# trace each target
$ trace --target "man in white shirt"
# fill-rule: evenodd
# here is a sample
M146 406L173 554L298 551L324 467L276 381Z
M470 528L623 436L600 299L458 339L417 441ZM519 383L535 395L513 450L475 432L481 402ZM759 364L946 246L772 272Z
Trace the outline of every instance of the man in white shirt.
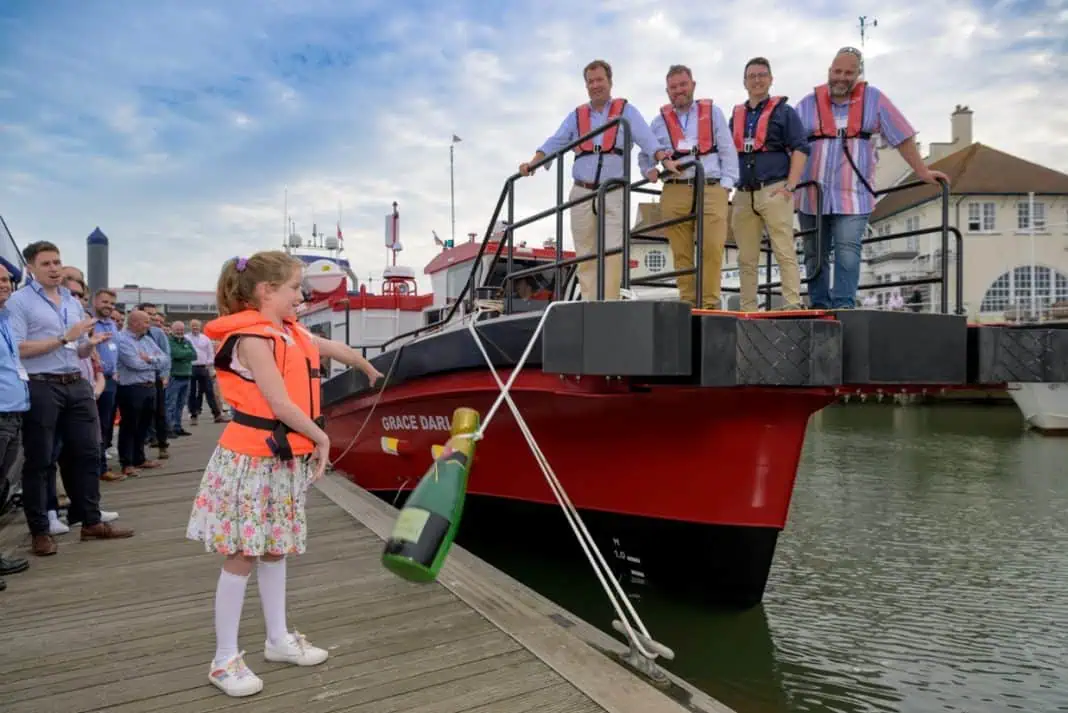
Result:
M191 425L197 425L198 417L203 405L203 398L207 398L208 406L217 424L230 420L223 415L216 400L213 379L213 368L215 348L210 338L203 334L201 321L194 319L189 322L190 332L184 336L193 346L196 352L196 357L193 363L191 380L190 381L188 407Z

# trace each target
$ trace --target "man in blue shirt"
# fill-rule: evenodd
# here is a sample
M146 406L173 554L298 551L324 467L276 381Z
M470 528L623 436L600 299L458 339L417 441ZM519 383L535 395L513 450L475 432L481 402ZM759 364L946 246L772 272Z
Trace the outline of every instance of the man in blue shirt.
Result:
M156 391L154 416L148 426L147 439L150 444L158 448L159 459L169 459L168 449L169 445L165 403L165 387L168 380L169 370L169 360L167 368L161 371L157 371L155 386ZM141 303L135 308L145 313L149 318L148 334L168 360L170 356L170 345L168 336L162 328L163 322L163 317L158 311L157 306L151 303Z
M102 440L101 447L101 480L116 480L122 478L107 468L107 450L112 448L115 416L117 408L116 401L117 384L116 380L117 348L116 337L118 333L118 328L113 319L114 306L117 298L116 293L109 288L99 288L94 295L92 303L93 316L97 318L93 333L98 334L106 333L108 337L96 348L105 380L104 390L97 399L97 406L101 429Z
M743 70L743 81L749 96L747 102L735 107L730 123L733 139L739 153L740 183L734 199L732 225L734 238L739 250L738 259L742 311L756 311L760 250L764 229L768 233L772 250L779 267L783 300L782 309L801 309L799 268L794 237L794 191L801 178L809 150L806 131L796 111L787 104L787 97L770 97L772 78L769 61L761 56L748 61Z
M58 248L49 242L39 241L25 246L23 254L32 278L8 300L9 321L13 339L29 381L30 406L24 417L22 436L24 459L22 479L24 511L32 539L31 550L38 556L54 555L58 548L50 533L46 505L46 476L52 464L57 429L75 467L61 471L69 500L68 520L82 523L81 540L132 537L133 530L102 522L99 506L99 425L93 386L82 376L79 362L88 356L104 339L103 335L88 336L96 320L86 316L81 304L63 285L62 264Z
M29 407L29 393L23 368L9 326L5 305L12 292L12 276L6 265L0 264L0 342L0 510L7 503L15 481L14 467L19 452L22 417ZM0 554L0 592L7 588L3 576L18 573L28 569L29 563L24 559L5 558Z
M170 359L158 346L150 334L150 316L142 310L133 310L127 316L127 327L118 335L117 366L117 399L121 417L119 428L118 447L120 464L123 476L136 476L140 469L159 468L160 462L147 459L145 453L148 427L155 419L157 394L156 385L159 373L169 373Z
M595 60L585 67L583 73L590 102L578 107L567 115L555 133L542 144L529 161L520 165L519 172L524 176L529 175L531 165L614 119L621 117L629 124L634 142L644 151L669 170L676 170L669 151L660 145L639 111L623 98L612 98L612 68L604 60ZM631 156L623 156L623 137L619 124L576 147L572 175L574 181L568 200L576 200L595 192L599 185L609 179L622 178L624 161L629 162ZM594 199L571 207L570 222L576 256L596 255L597 218ZM631 218L623 215L623 189L611 189L606 196L604 237L606 250L622 248L622 222ZM619 300L623 266L621 253L605 257L604 300ZM597 263L594 258L578 264L576 269L583 300L597 300Z

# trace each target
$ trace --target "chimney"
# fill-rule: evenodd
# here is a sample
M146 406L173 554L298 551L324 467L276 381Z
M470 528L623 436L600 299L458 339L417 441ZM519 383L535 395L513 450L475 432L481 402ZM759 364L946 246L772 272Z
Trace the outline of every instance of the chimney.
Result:
M955 149L961 149L973 144L973 127L972 116L973 112L967 106L957 105L951 117L951 141Z

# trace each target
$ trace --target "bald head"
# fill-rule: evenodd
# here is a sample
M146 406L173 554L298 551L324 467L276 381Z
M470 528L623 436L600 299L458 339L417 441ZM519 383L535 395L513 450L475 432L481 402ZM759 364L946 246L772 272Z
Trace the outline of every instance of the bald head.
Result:
M142 310L133 310L127 314L127 329L136 335L141 336L147 332L151 322L149 314Z
M70 265L62 267L62 274L65 279L78 281L84 283L85 281L84 273L78 268Z
M185 328L185 324L181 321L175 321L171 323L170 328L172 334L177 337L181 337L184 336Z
M828 71L828 85L832 96L836 99L843 99L849 95L862 73L862 59L859 51L853 48L841 48L835 56Z

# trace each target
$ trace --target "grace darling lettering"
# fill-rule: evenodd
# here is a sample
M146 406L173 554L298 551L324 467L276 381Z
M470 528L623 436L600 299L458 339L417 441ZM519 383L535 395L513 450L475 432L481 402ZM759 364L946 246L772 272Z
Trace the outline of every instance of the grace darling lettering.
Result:
M449 418L439 415L433 416L407 414L394 416L384 416L381 420L383 430L387 431L412 430L433 430L450 431L451 425Z

